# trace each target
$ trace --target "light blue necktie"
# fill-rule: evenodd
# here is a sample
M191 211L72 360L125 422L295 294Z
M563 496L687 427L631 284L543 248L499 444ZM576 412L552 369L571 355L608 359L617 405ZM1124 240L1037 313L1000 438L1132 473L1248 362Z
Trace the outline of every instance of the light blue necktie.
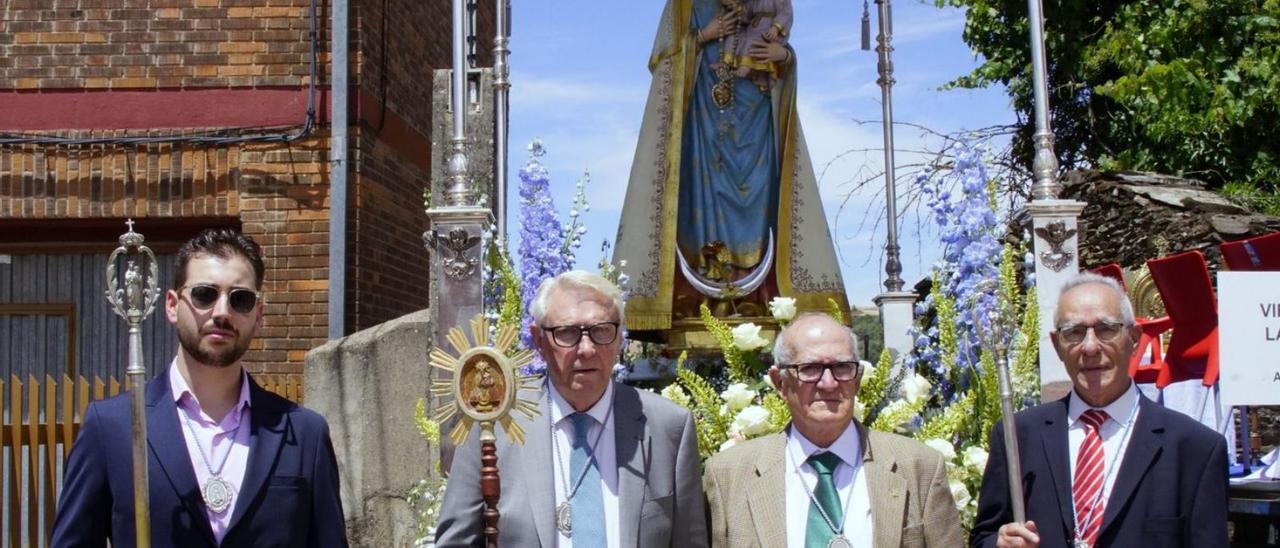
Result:
M581 477L581 483L572 500L572 530L571 539L575 548L594 548L607 546L605 534L605 523L601 485L601 476L598 466L591 457L592 449L588 441L588 432L595 421L591 416L584 413L575 413L569 416L573 424L574 438L571 459L571 482ZM575 485L570 484L571 491Z

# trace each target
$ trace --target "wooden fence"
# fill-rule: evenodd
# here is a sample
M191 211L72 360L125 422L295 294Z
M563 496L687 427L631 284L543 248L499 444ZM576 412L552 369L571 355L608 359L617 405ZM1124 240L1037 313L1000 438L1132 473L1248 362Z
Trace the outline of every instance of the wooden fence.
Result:
M0 544L11 547L27 546L36 547L47 546L51 534L57 498L60 491L64 464L89 403L119 394L129 389L127 379L123 385L116 379L91 379L47 376L42 380L30 376L24 381L14 374L6 381L0 378L0 402L5 413L0 428L0 446L3 450L0 456L0 473L4 474L0 487L0 517L6 532L0 539ZM302 400L301 378L296 375L254 375L254 380L266 389L297 402Z

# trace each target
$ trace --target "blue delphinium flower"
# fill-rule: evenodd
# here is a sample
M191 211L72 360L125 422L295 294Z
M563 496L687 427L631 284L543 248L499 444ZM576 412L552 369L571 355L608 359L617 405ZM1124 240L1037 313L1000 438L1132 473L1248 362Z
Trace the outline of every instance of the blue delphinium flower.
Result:
M549 171L540 163L540 158L545 155L545 149L539 140L535 139L529 146L530 158L520 172L519 195L520 199L519 228L520 243L518 249L523 317L523 326L532 322L531 305L539 285L546 279L569 270L573 261L564 252L564 227L558 218L550 191ZM535 362L526 369L525 374L536 373L546 369L540 357L535 357ZM532 334L526 329L521 329L521 341L523 348L533 348Z

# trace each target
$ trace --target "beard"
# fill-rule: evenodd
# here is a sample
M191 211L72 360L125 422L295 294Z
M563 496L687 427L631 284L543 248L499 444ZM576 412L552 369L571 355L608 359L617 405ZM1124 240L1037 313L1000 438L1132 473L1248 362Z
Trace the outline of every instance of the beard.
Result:
M235 332L235 341L232 346L214 349L201 347L202 337L198 329L193 330L179 329L177 333L180 344L184 351L197 362L207 366L221 368L237 363L246 352L251 341L251 337L242 337L239 331L229 324L224 324L217 327Z

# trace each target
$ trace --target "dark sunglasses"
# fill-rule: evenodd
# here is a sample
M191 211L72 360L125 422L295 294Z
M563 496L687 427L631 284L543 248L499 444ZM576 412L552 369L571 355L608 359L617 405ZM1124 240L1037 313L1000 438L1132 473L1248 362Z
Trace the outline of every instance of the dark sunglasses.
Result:
M568 326L542 327L543 330L551 333L553 339L557 345L566 348L571 348L578 345L585 333L595 345L606 345L616 341L619 329L619 322L603 322L588 326Z
M220 289L212 285L204 284L196 284L183 287L182 290L189 290L190 300L193 306L202 310L210 309L216 304L222 293ZM232 310L244 314L253 311L261 296L260 292L244 288L233 288L227 291L228 303Z
M778 365L778 369L795 369L798 380L805 383L818 383L826 370L830 370L834 380L842 382L853 381L860 365L858 361L841 361L829 363L803 363Z

